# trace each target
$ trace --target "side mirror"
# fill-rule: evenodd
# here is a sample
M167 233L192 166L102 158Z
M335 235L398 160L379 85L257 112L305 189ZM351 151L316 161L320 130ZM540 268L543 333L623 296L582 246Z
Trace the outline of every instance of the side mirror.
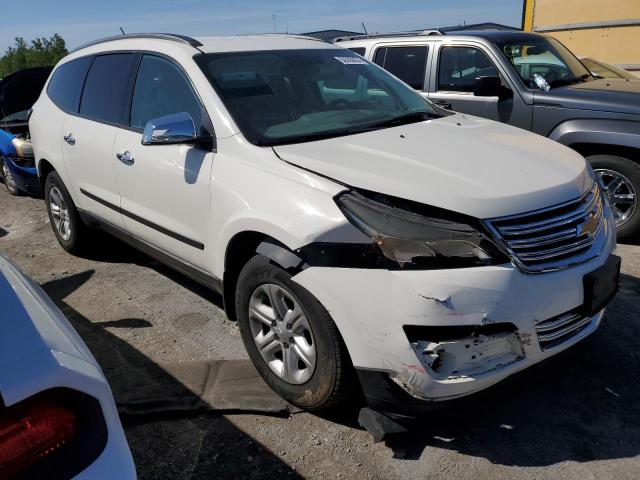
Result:
M503 95L503 90L500 79L499 77L479 77L475 79L474 86L474 96L487 97L499 97Z
M194 121L188 113L181 112L152 119L148 121L145 127L141 143L144 145L159 145L176 144L195 143L198 139Z

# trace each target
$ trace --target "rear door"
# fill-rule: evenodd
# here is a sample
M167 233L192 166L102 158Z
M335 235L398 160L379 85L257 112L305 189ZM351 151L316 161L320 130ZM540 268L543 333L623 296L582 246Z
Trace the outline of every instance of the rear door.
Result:
M421 93L425 92L426 88L426 68L429 51L429 45L380 45L375 48L372 54L372 58L374 62L394 75L406 83L412 88Z
M121 195L121 205L126 228L132 235L177 258L194 266L205 265L209 252L206 243L211 224L210 183L214 154L212 150L189 145L141 145L143 129L149 120L171 114L186 112L192 117L197 130L202 136L212 135L211 122L201 101L187 75L179 65L165 57L145 53L141 58L133 88L125 127L118 130L111 156L115 159L115 171ZM126 161L117 160L118 154L129 152L130 159Z
M428 98L441 107L499 121L530 130L532 121L532 107L524 102L519 93L509 81L497 62L493 59L491 53L480 44L440 44L434 54L434 60L431 75L432 80ZM477 77L499 77L504 87L511 93L503 98L497 96L483 97L474 95L474 84Z
M63 153L65 163L81 208L120 228L124 227L120 209L120 196L116 181L112 153L117 128L122 122L126 92L130 81L135 57L134 53L113 53L94 57L86 77L77 113L66 116L63 131Z

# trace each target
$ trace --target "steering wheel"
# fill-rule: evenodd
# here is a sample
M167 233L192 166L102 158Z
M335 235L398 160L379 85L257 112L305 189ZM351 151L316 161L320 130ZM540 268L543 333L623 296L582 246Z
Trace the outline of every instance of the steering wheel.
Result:
M339 98L341 99L337 99L333 100L326 105L329 107L334 107L338 109L343 109L349 106L351 102L345 99Z

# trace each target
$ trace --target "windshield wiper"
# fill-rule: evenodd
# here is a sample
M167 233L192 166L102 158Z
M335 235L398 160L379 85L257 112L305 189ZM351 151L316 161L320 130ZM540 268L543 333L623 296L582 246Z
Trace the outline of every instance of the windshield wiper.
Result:
M437 114L429 112L411 112L388 119L377 122L355 127L320 132L316 132L289 137L286 137L273 140L265 140L254 142L255 145L262 146L273 146L321 140L342 136L368 132L384 128L419 122L428 119L442 118Z
M413 123L429 119L441 118L441 116L437 114L429 112L411 112L388 119L384 120L368 125L368 129L373 129L397 126Z

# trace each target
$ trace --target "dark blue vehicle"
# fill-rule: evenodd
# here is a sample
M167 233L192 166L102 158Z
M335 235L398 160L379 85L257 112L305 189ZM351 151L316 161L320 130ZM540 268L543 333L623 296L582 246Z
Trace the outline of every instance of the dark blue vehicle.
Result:
M0 80L0 176L9 192L14 195L24 192L34 195L40 195L41 191L29 136L28 125L28 120L30 109L37 99L52 69L51 67L37 67L16 72Z

